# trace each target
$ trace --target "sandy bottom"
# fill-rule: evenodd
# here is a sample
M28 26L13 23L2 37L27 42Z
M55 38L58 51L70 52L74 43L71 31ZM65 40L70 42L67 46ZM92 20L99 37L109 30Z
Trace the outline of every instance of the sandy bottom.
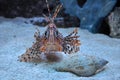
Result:
M8 19L1 17L0 18L0 80L120 80L120 39L111 38L105 35L101 34L93 34L87 31L88 30L83 30L79 29L79 33L81 42L82 44L80 48L80 53L84 53L84 54L96 56L105 59L110 62L107 65L105 70L93 76L89 77L79 77L71 73L67 72L58 72L48 67L43 63L36 65L32 63L25 63L17 61L19 55L23 54L25 52L26 48L29 48L34 40L34 36L33 38L34 33L36 30L34 25L30 24L26 24L25 25L24 20L27 20L23 18L9 19ZM60 28L59 30L64 36L73 31L73 28L64 29ZM41 29L40 27L41 34L47 28L43 27Z

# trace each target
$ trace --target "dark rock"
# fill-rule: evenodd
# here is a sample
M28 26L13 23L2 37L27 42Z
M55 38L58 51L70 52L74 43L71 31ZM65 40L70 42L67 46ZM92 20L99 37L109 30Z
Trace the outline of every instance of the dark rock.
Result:
M23 17L27 18L36 17L40 17L44 15L42 15L43 13L46 14L48 17L48 11L45 0L0 0L0 16L3 16L8 18ZM66 22L64 23L62 23L62 24L58 22L56 22L56 25L59 27L68 27L75 26L79 26L79 19L77 17L69 16L69 14L65 14L64 12L64 8L61 8L63 9L59 12L58 17L64 17L65 20L62 20ZM58 4L61 4L59 0L48 0L48 1L50 8L52 15L54 11ZM44 24L45 23L41 23L38 21L35 22L33 21L35 25L43 26Z

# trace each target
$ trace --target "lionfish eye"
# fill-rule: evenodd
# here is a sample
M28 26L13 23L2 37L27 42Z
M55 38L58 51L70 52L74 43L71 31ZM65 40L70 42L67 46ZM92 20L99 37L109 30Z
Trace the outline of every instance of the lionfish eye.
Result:
M58 31L56 31L56 35L58 35Z
M46 39L48 36L48 32L46 30L45 33L44 32Z
M57 37L59 33L58 32L56 29L54 35Z
M47 30L45 33L45 37L47 34Z

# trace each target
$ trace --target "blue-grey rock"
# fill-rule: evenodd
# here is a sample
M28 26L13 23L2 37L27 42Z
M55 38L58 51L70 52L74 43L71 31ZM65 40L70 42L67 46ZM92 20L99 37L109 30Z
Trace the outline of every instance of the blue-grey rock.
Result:
M70 72L75 74L79 76L90 76L95 74L105 66L105 65L109 62L105 60L100 58L86 55L81 55L83 54L79 55L81 54L77 55L69 55L71 56L66 55L69 57L64 57L64 58L61 62L52 64L52 67L58 71L63 72Z
M114 6L116 4L117 0L87 0L83 6L84 7L80 7L77 2L77 0L60 0L66 10L65 12L68 13L73 16L77 16L80 20L81 21L80 24L80 28L84 29L88 29L89 31L94 33L98 32L99 28L99 26L104 17L110 13L110 12Z

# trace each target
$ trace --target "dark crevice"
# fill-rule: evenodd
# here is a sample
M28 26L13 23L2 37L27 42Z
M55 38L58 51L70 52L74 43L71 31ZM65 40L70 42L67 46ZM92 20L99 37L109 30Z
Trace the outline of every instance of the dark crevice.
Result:
M108 35L110 34L110 27L106 19L104 19L101 24L99 29L99 33L105 34Z
M120 7L120 0L117 0L117 2L115 6L118 7Z
M77 0L79 6L82 7L83 7L87 0Z

